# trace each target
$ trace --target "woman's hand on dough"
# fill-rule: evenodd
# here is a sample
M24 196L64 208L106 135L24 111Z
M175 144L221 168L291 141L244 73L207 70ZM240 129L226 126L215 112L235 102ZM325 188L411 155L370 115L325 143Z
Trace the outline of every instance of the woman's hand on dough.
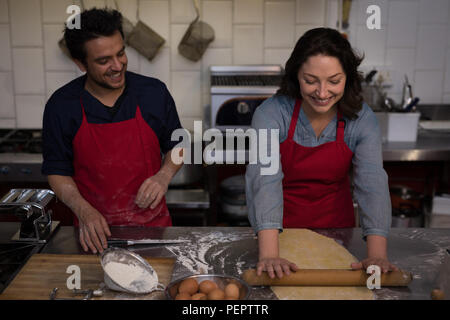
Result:
M386 273L390 271L398 271L399 269L394 265L389 262L387 258L381 258L373 257L371 258L367 258L363 260L360 262L352 263L351 266L352 269L357 270L362 269L367 270L367 268L371 265L376 265L380 268L382 273Z
M275 278L275 274L278 278L282 278L284 274L290 275L292 269L294 272L298 270L298 268L295 264L285 259L281 258L263 258L258 261L257 265L257 269L256 271L258 276L262 275L262 271L266 271L271 279Z
M151 209L154 209L160 202L166 193L168 189L168 185L170 180L160 171L153 176L145 180L140 187L137 194L135 202L140 208L146 208L150 206Z

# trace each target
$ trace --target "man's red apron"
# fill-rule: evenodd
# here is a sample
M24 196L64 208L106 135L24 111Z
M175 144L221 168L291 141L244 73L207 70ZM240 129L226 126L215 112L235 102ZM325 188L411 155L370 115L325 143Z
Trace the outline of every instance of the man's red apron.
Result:
M74 169L75 173L73 177L82 196L104 216L109 225L146 226L171 226L171 219L164 197L155 209L141 209L134 203L137 193L144 180L156 174L161 166L160 144L155 133L142 117L139 106L136 107L135 118L115 123L93 124L87 122L83 104L80 97L83 118L82 123L73 141L74 159ZM79 225L76 217L74 225Z
M335 141L329 142L316 147L305 147L295 142L293 138L301 107L301 100L297 100L294 109L288 133L288 138L280 144L281 162L284 175L283 182L283 195L284 201L283 226L289 228L336 228L355 227L355 222L352 198L350 189L349 172L352 160L353 154L344 141L344 135L345 123L338 111L338 123Z

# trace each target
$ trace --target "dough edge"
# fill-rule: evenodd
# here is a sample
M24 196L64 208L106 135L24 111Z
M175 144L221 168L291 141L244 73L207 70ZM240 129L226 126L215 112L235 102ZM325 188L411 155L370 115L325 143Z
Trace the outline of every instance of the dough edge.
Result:
M351 253L333 239L319 234L313 231L306 229L284 229L279 238L280 256L292 262L296 263L299 268L310 269L349 269L351 263L359 261ZM272 286L271 288L275 295L281 300L374 300L374 293L366 287L298 287Z

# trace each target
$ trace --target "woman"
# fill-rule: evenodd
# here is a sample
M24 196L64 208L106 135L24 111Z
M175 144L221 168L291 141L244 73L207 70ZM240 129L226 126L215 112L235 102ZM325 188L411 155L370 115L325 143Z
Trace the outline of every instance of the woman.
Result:
M260 175L261 163L249 165L246 172L246 191L250 223L258 235L259 249L259 260L257 266L257 275L266 270L271 278L280 277L298 269L296 265L278 256L278 234L283 228L346 228L355 226L351 189L349 175L353 168L354 195L361 209L360 220L364 239L367 243L367 258L350 266L354 269L365 269L370 265L378 265L384 273L396 269L387 259L387 237L391 222L391 206L388 188L387 175L383 168L380 131L375 116L368 105L364 103L361 94L361 76L357 69L363 59L356 56L349 43L338 31L327 28L317 28L308 31L300 38L286 64L284 77L277 94L267 100L256 110L251 125L256 129L279 129L281 168L276 175Z

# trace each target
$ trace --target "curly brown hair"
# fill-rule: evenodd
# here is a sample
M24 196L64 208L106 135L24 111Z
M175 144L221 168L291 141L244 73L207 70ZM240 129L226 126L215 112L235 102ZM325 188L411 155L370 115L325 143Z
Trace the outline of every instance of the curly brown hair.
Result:
M296 44L294 49L285 66L285 73L282 79L280 87L276 94L289 96L295 99L301 98L300 87L298 79L298 74L299 70L303 64L309 57L321 54L323 55L335 57L339 60L346 75L346 83L343 97L337 102L337 106L344 116L350 119L357 119L357 113L361 110L363 101L361 83L363 78L362 73L358 71L358 67L361 63L364 57L359 57L353 50L348 40L341 35L337 30L329 28L316 28L305 32Z
M73 58L78 60L85 64L86 52L84 44L88 41L103 36L107 37L112 35L118 30L124 39L124 35L122 25L122 14L116 10L102 9L93 8L83 11L80 15L80 19L81 25L80 29L72 29L66 26L64 30L64 38L68 49L72 57Z

